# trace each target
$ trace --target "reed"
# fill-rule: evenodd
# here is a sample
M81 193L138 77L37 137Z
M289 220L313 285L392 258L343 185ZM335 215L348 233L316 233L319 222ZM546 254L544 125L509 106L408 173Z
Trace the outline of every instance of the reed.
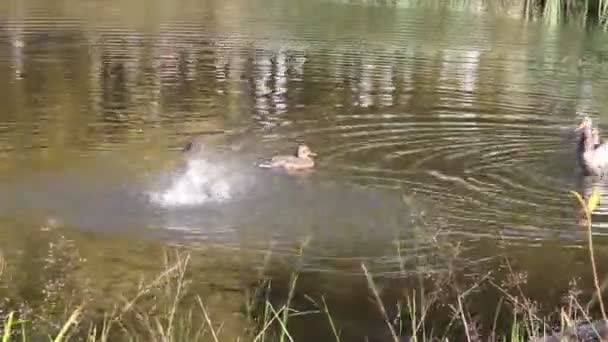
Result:
M86 310L77 307L56 332L47 334L52 342L60 342L76 339L86 341L167 341L224 341L222 325L213 321L208 308L200 296L195 296L196 307L185 308L181 305L188 290L184 273L188 257L178 259L179 266L168 265L163 277L161 289L155 297L161 311L149 311L139 302L146 294L137 294L138 299L129 301L127 311L121 310L104 316L102 321L92 322L86 318ZM401 341L404 336L409 336L409 340L417 342L441 340L451 340L453 322L465 327L463 338L470 341L479 341L479 336L467 310L468 295L483 283L493 283L488 277L483 277L463 292L456 286L446 287L438 283L442 291L453 290L456 296L453 305L444 306L453 309L452 321L444 327L443 338L434 328L428 333L422 328L433 316L431 307L438 301L433 294L421 288L404 293L405 314L392 318L384 306L374 278L365 265L360 265L374 299L393 341ZM504 294L505 301L517 308L513 311L510 331L496 332L496 323L502 304L497 305L491 337L483 340L516 342L537 340L544 337L546 319L539 317L528 299L524 298L519 287L514 295L501 286L495 284ZM278 341L282 339L292 342L297 340L289 329L287 317L294 317L296 310L287 303L292 303L296 285L292 276L288 295L291 299L276 308L267 296L263 301L264 313L259 327L254 335L244 330L240 341ZM35 340L30 333L32 323L18 318L18 313L12 311L3 321L2 342ZM562 309L562 330L572 329L577 316L582 316L586 322L591 322L591 318L576 298L571 297L568 306ZM341 342L339 326L330 311L325 298L321 297L321 312L326 315L334 341ZM396 319L400 320L399 325L410 331L395 330ZM145 286L146 292L155 291L154 286Z
M597 298L598 298L602 316L604 321L608 321L602 297L602 291L600 286L596 263L595 260L593 244L592 221L592 211L597 204L596 201L599 201L599 196L596 191L593 191L589 201L586 202L577 192L570 192L576 197L584 212L586 220L587 235L588 241L588 249L596 293Z
M608 0L598 0L598 20L604 28L608 28Z
M388 329L390 332L394 342L399 342L399 338L393 326L385 308L375 284L373 278L366 268L365 264L361 263L361 267L368 282L368 285L374 296L377 305L383 317Z
M534 19L533 10L535 8L539 9L537 16L545 22L551 25L559 23L565 19L574 22L578 20L584 27L589 23L596 22L605 29L608 27L608 0L525 0L522 5L522 11L526 19ZM594 19L590 21L586 19Z
M161 341L165 342L190 341L211 341L215 342L225 340L229 336L222 330L223 322L213 322L208 308L201 297L189 288L190 281L187 275L188 264L190 258L188 254L175 253L171 256L167 255L164 270L150 282L141 284L138 291L129 299L120 304L116 303L115 310L104 312L103 317L99 318L99 313L89 308L78 306L72 309L65 322L57 323L60 315L42 316L52 311L43 309L34 311L28 308L10 311L0 323L0 331L2 342L47 340L57 342L77 340L90 342L123 341ZM252 341L251 330L245 329L241 333L240 339L244 341ZM235 335L233 330L230 334Z
M2 280L2 278L4 271L6 267L6 263L3 255L0 252L0 280Z
M544 7L543 14L543 18L547 23L551 24L555 24L560 22L562 18L562 10L564 5L561 0L546 0Z
M605 29L608 28L608 0L516 0L496 1L484 0L485 7L491 8L499 13L511 11L518 6L521 6L519 11L522 15L522 19L529 20L539 20L550 25L555 25L565 21L572 22L579 22L583 27L591 23L597 23ZM460 6L473 5L468 1L464 0L459 1Z
M405 336L412 342L459 340L476 341L545 341L550 331L549 320L538 312L537 307L524 293L524 288L517 282L507 286L493 279L491 273L478 278L467 288L456 280L451 270L444 278L433 279L430 289L421 280L412 288L403 288L402 297L397 304L397 313L386 308L377 281L365 264L361 263L361 275L366 281L373 300L393 341L402 341ZM226 340L223 322L214 321L213 313L204 298L190 290L188 275L190 255L177 253L171 257L166 255L164 270L149 282L142 284L130 300L126 300L113 311L104 313L102 318L93 317L87 308L79 305L72 308L64 321L51 316L40 320L34 315L26 316L15 310L9 311L0 323L2 342L40 340L40 330L35 325L54 320L56 324L44 325L42 337L53 342L61 342L70 340L95 341L209 341L216 342ZM279 304L271 298L271 280L261 271L259 288L265 295L256 308L247 311L250 316L260 313L256 327L252 330L243 330L238 340L260 342L298 341L290 327L290 322L305 314L324 314L327 321L331 338L337 342L344 340L337 320L332 314L325 297L321 296L317 311L299 312L296 293L301 270L296 266L288 281L286 298ZM493 287L502 295L495 311L489 336L483 336L467 308L471 301L470 294L486 284ZM563 307L559 308L560 340L571 341L578 326L583 321L595 335L601 335L585 303L581 304L573 290ZM573 193L585 213L589 255L596 295L602 316L606 321L606 316L594 251L591 214L600 199L594 192L586 202L578 193ZM436 310L448 310L451 321L439 327L432 324ZM401 245L397 244L397 253L401 275L405 279L408 268ZM504 267L513 278L517 278L517 272L505 257ZM499 315L508 325L498 330ZM299 256L300 262L307 242L301 244ZM453 259L455 254L447 252L444 257ZM440 300L437 293L450 294ZM437 242L441 236L434 234L431 238ZM450 246L437 245L444 252ZM270 263L270 252L268 252L265 265ZM500 315L510 309L511 315ZM5 268L0 261L0 272Z
M325 297L322 297L323 307L327 317L334 337L336 342L340 342L341 341L339 332L338 331L334 322L334 320L331 314L326 302Z

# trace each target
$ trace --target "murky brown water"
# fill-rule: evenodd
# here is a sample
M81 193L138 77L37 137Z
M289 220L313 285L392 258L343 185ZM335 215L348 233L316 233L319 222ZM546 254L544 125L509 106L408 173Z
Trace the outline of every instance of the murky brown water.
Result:
M466 272L481 273L493 268L506 254L530 272L530 288L543 298L546 285L565 287L572 276L588 277L583 235L577 225L577 203L567 191L578 188L571 129L583 112L603 124L608 106L608 36L601 32L570 27L550 27L506 17L471 6L424 6L405 1L396 5L311 1L177 1L173 2L65 1L60 3L30 0L0 4L0 97L3 110L0 119L0 245L5 255L23 255L23 247L36 240L43 222L51 220L69 228L77 247L114 257L124 275L153 265L148 248L136 249L135 240L197 248L208 246L286 256L296 253L302 240L310 237L302 271L336 284L360 275L359 262L366 261L375 275L393 277L401 274L394 241L400 241L413 274L431 252L432 239L412 223L411 209L400 196L415 193L416 212L423 210L437 233L463 245ZM291 152L297 142L305 142L319 154L317 171L303 178L255 168L255 161L276 153ZM179 150L189 137L208 134L210 150L200 159L179 163ZM599 207L595 223L599 258L603 257L606 206ZM124 242L124 258L106 244L117 239ZM428 257L422 266L440 271L445 265ZM260 267L263 257L247 259L251 267ZM142 261L125 268L125 257Z

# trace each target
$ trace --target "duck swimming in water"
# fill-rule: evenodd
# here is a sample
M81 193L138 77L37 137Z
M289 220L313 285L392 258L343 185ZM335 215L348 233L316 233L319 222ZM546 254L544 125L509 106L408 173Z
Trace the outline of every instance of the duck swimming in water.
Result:
M204 148L205 145L202 138L200 137L195 137L187 142L183 148L181 153L192 156L195 155L202 153L205 149Z
M302 144L298 146L297 151L295 155L275 156L269 161L257 165L262 168L282 168L288 170L297 170L310 169L314 167L315 163L311 157L316 156L316 153L313 153L307 145Z
M602 176L608 172L608 144L602 143L597 129L593 128L591 120L588 118L584 118L577 128L576 131L580 133L577 149L577 153L579 164L585 176Z

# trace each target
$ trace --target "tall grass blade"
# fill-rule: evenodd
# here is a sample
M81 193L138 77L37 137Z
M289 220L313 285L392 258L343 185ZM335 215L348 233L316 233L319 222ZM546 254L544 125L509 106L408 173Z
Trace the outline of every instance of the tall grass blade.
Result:
M0 279L2 279L2 276L6 267L5 259L4 258L2 254L0 252Z
M576 197L584 211L586 217L588 241L588 245L589 255L591 263L593 273L594 283L596 289L596 293L600 306L600 308L604 321L608 320L604 306L602 295L602 291L600 286L597 269L595 261L593 244L592 227L592 216L588 206L579 193L572 191L570 192Z
M71 326L77 324L78 317L80 316L81 310L80 308L77 308L72 314L69 318L68 321L64 324L59 333L52 342L59 342L63 341Z
M200 297L201 296L197 296L198 303L202 310L206 321L210 328L211 332L214 342L219 342L219 340L213 326L206 309Z
M291 304L291 302L295 293L296 284L298 279L298 274L294 272L292 275L289 292L286 304L286 308L283 312L281 325L286 327L282 330L282 331L280 339L280 342L284 342L285 335L287 331L286 326L287 327L289 316L289 308Z
M260 331L256 336L253 341L256 342L261 339L265 339L266 330L270 327L274 320L278 319L278 315L275 315L275 316L269 319L269 320L265 318L265 323L263 327ZM267 302L266 305L265 310L266 310L273 307ZM278 311L280 314L283 309L282 309Z
M323 295L322 300L324 307L324 312L325 310L327 316L333 333L335 338L336 342L340 342L340 338L334 323L332 317L325 300L325 298Z
M600 195L598 189L594 187L590 196L587 202L587 205L589 212L593 212L596 209L600 202Z
M27 336L25 328L25 324L22 324L21 327L21 332L22 342L27 342Z
M10 312L10 313L4 327L4 332L2 342L9 342L12 330L14 316L14 312Z
M284 342L285 335L287 334L287 328L289 316L289 309L294 296L297 282L299 275L297 272L294 272L291 278L290 287L286 304L285 303L286 308L283 312L283 316L281 324L285 328L281 330L280 342ZM306 237L304 241L300 245L299 253L300 263L303 256L304 249L310 241L310 237Z
M399 339L396 333L394 328L391 323L384 306L379 295L372 277L369 273L364 263L361 263L361 266L364 272L366 278L368 282L368 286L374 295L377 304L389 329L393 339L395 342L399 342Z
M467 342L472 342L472 340L469 325L466 318L464 310L464 307L462 303L462 295L458 295L457 297L458 307L459 313L464 327L465 333L467 340Z
M287 336L290 341L293 342L294 342L293 338L291 336L288 331L286 326L280 318L279 315L280 314L276 312L272 306L270 308L274 317L276 317L282 329L282 336ZM286 306L281 309L286 310L287 310Z
M269 307L271 305L269 295L270 297L270 291L272 284L272 283L269 279L269 281L266 288L265 297L264 312L263 316L264 320L263 321L264 323L269 322L271 323L274 319L268 319L270 318L270 314ZM264 333L262 336L261 334L262 342L265 342L265 338L266 336ZM266 325L263 330L267 329Z
M522 341L520 334L520 326L518 321L517 320L517 316L515 313L513 317L513 322L511 332L511 342L518 342Z

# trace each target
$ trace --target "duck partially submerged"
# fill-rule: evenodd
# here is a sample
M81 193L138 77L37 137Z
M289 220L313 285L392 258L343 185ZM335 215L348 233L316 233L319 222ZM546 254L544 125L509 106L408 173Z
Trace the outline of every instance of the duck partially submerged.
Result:
M608 172L608 144L604 142L602 143L600 138L599 131L593 127L591 120L588 118L584 118L579 125L576 130L579 134L577 149L577 153L579 164L585 176L602 176Z
M202 138L200 137L196 137L191 139L186 143L182 149L182 153L191 156L196 155L202 153L205 149L205 145Z
M312 157L316 156L307 145L301 144L298 147L295 155L291 155L275 156L270 160L266 162L257 165L262 168L282 168L288 170L299 170L310 169L314 167L315 163Z

